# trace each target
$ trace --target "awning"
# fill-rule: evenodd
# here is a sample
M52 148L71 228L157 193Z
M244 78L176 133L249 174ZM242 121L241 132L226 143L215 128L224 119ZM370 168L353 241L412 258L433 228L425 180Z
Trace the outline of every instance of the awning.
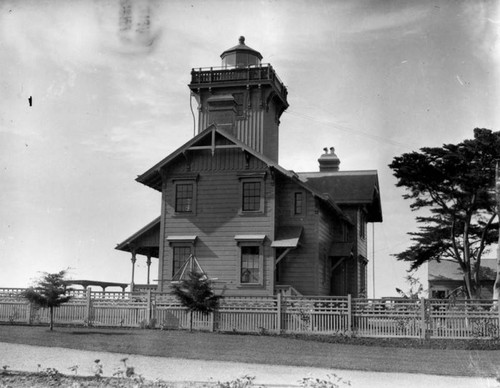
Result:
M271 247L276 248L295 248L298 246L300 238L302 234L303 228L300 226L285 226L278 229L276 239L272 242Z
M234 238L237 242L261 242L261 243L265 240L266 236L265 234L259 235L255 234L257 235L235 235Z
M354 245L353 243L345 242L333 242L330 248L329 255L329 256L338 257L349 257L353 255Z
M167 236L166 240L170 243L189 243L194 244L197 238L197 236L195 235L184 235L182 236Z

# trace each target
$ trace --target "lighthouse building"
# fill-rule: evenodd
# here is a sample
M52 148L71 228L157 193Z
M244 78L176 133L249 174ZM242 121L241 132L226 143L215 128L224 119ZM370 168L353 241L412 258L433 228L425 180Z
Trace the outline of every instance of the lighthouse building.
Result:
M197 132L193 138L138 177L137 181L162 193L160 216L115 247L132 255L132 289L150 289L168 291L172 283L181 280L192 270L203 272L226 295L272 295L278 293L293 295L341 295L365 296L367 288L367 223L382 222L382 216L377 172L373 170L357 171L342 171L335 150L327 147L318 159L318 170L314 172L292 172L278 164L280 117L288 107L287 89L271 65L262 63L263 55L248 46L242 36L239 44L221 53L222 66L192 69L189 88L198 105ZM135 279L135 262L144 258L147 264L148 274L146 284Z

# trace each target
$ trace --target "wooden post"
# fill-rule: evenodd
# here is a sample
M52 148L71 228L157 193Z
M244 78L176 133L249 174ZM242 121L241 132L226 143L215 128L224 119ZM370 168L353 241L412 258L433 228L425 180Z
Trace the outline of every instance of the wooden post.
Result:
M147 291L147 303L146 318L147 324L151 329L152 311L152 304L151 291L149 288Z
M348 294L347 300L348 304L348 325L346 334L350 337L352 336L352 331L353 333L352 326L352 298L351 294Z
M426 307L425 298L422 297L420 300L421 301L420 316L420 321L421 319L420 326L420 338L425 340L426 336L426 332L427 328L426 321Z
M277 326L277 330L278 334L281 334L282 330L282 296L281 292L278 292L277 297L277 318L276 316L277 322L276 320Z
M146 263L147 265L147 283L149 286L150 282L150 273L151 259L151 255L149 255L148 254Z
M133 292L135 272L136 254L135 250L132 250L132 258L131 256L132 268L131 285L131 291Z
M86 290L86 316L85 318L86 326L91 326L91 290L92 289L88 288Z

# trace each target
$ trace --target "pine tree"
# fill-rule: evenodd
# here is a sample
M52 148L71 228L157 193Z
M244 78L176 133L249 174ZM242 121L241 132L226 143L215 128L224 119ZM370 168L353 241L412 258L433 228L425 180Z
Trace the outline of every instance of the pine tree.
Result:
M193 312L200 312L206 315L214 311L218 308L220 297L215 294L212 288L212 283L207 278L205 274L192 271L188 275L188 279L182 280L178 283L173 285L173 289L172 293L180 300L181 304L189 310L190 314L190 331L192 331L193 321Z
M50 330L53 331L53 314L54 308L59 306L69 301L71 296L65 294L69 291L66 287L64 279L66 274L65 270L59 271L61 272L50 274L51 273L46 273L39 279L34 287L31 287L22 293L22 296L39 307L45 308L49 308L50 316Z

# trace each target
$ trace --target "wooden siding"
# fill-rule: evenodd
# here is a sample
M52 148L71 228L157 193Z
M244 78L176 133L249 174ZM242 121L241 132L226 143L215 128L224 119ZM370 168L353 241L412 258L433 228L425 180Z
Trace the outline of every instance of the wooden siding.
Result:
M271 103L266 107L266 95L272 92L270 88L259 89L254 87L247 90L243 89L225 88L217 90L218 94L241 92L245 93L244 101L243 116L236 116L234 132L235 137L255 150L276 161L278 160L278 127L279 123L276 119L276 109L275 105ZM213 95L206 92L201 94L198 124L198 133L202 131L212 124L208 108L207 99Z
M329 211L322 208L320 214L318 231L319 255L317 259L318 261L318 278L317 283L319 288L317 292L320 295L330 295L331 287L331 266L329 263L329 251L334 239L333 231L334 225L334 219Z
M348 288L347 292L355 297L358 297L360 292L367 289L366 285L361 284L361 278L360 274L361 266L358 259L361 256L367 259L367 233L365 233L365 238L360 238L360 211L362 211L360 206L342 206L341 209L355 224L350 237L354 244L353 260L350 260L348 264Z
M301 245L297 248L290 251L287 255L280 263L280 279L279 284L292 286L304 295L315 295L317 292L317 268L318 248L317 217L314 199L310 193L304 191L301 186L287 178L279 176L276 182L277 191L276 198L277 205L276 212L276 227L278 231L281 226L303 226L303 233L300 241ZM304 196L304 211L302 215L294 215L294 192L303 192Z
M172 277L172 247L166 239L167 236L196 235L197 239L194 249L197 259L210 278L217 279L216 287L224 287L226 295L241 293L259 295L273 295L274 258L273 249L269 246L274 238L273 218L274 196L275 187L265 164L252 157L248 161L248 170L244 153L240 150L216 150L213 158L210 152L196 152L191 155L189 174L198 174L196 185L196 195L195 214L176 214L174 185L171 176L180 176L188 172L186 162L182 161L173 166L166 174L167 183L164 189L165 223L165 230L163 238L163 266L160 278L166 285ZM239 248L234 235L267 235L263 245L263 286L240 286L238 268ZM266 174L263 181L265 197L263 213L240 213L241 202L241 172L248 174L255 173Z

